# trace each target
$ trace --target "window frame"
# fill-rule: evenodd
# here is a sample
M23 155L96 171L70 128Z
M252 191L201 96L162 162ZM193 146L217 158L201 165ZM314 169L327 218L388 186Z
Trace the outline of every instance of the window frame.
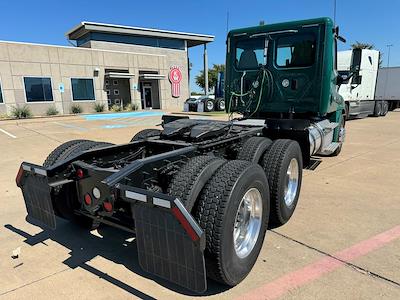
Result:
M96 90L95 81L93 77L70 77L71 91L71 101L74 102L81 102L85 103L90 102L95 102L96 100ZM93 91L94 99L88 99L74 100L73 87L72 80L75 79L91 79L93 83Z
M0 94L1 100L0 105L4 105L5 104L4 91L3 93L2 79L0 75Z
M22 76L22 81L24 93L25 101L26 104L36 104L34 103L42 104L46 104L55 102L54 98L53 87L53 81L51 76L33 76L29 75L31 76ZM26 88L25 79L28 78L38 78L45 79L43 78L50 79L50 84L51 90L52 100L33 101L28 101L27 93Z
M298 36L303 35L303 36L310 35L314 38L315 46L315 50L313 63L311 65L307 66L297 66L291 67L283 66L279 66L277 62L278 58L278 43L280 39L284 38L289 37L289 35L285 35L279 36L278 37L274 39L274 55L273 64L276 69L285 70L301 69L305 69L312 68L315 64L317 60L318 52L317 41L318 43L318 36L313 32L304 32L300 34L298 34Z

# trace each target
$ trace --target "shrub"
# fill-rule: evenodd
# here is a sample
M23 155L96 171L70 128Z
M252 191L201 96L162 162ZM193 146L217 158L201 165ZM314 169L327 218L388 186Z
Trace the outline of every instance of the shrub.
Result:
M74 114L78 114L83 112L81 111L83 111L81 106L78 104L73 104L71 107L71 113Z
M13 117L18 119L29 118L33 115L32 114L28 106L26 105L25 105L21 107L17 105L17 106L12 108L12 115Z
M51 116L58 115L59 113L59 112L55 106L51 106L47 109L46 114L47 116Z
M97 112L103 112L105 109L105 105L101 103L95 103L94 106L94 110Z
M135 103L129 103L129 104L125 106L125 110L128 111L134 111L138 110L138 105Z
M121 106L116 104L114 104L111 108L112 111L115 112L121 112L122 110Z

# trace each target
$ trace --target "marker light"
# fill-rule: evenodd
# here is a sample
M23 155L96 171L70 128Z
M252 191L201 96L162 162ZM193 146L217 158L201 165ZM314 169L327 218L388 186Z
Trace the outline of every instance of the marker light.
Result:
M77 169L76 172L76 176L81 179L82 177L83 179L84 173L82 169L81 169Z
M104 202L103 205L104 209L108 212L112 212L113 209L112 204L113 203L108 202Z
M92 201L91 196L89 194L85 194L84 199L86 205L91 205Z

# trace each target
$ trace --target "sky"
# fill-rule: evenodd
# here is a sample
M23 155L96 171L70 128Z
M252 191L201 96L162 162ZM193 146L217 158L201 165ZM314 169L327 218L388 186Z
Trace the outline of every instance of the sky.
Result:
M171 1L155 0L151 1L117 0L112 1L96 0L92 1L78 0L59 1L53 0L22 1L18 0L0 0L0 40L63 45L68 45L64 33L82 21L90 21L116 24L215 35L215 41L208 45L209 65L225 63L225 42L227 30L258 25L262 19L266 24L326 16L334 18L334 0L274 0L238 1L214 0L200 1L188 0L184 1L178 0ZM349 49L351 43L357 41L374 44L375 48L383 52L384 65L387 66L387 45L392 44L390 59L390 66L400 66L400 0L337 0L336 22L340 27L341 35L347 39L347 44L341 44L339 50ZM191 88L198 91L193 79L203 67L203 50L201 46L189 49L189 56L193 66Z

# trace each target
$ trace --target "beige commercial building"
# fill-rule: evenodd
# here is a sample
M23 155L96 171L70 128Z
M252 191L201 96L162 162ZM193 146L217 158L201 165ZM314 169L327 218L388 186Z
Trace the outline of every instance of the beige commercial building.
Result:
M0 114L11 114L13 107L28 105L33 115L45 115L49 107L55 107L62 114L70 113L72 104L79 104L84 112L94 112L94 103L103 103L106 109L114 105L125 106L129 104L135 105L139 109L151 109L182 110L184 101L189 97L188 47L204 45L206 58L206 44L214 40L213 36L97 23L83 22L66 33L67 37L76 47L55 46L12 42L0 42Z

